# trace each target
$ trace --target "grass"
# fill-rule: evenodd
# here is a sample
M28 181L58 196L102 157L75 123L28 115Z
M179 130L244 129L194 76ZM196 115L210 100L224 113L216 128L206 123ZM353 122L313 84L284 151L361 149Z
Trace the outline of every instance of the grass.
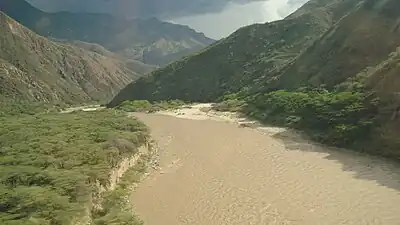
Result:
M138 148L149 140L149 129L142 123L134 119L127 119L125 114L119 111L109 110L94 112L76 112L68 114L60 114L44 108L37 107L37 111L30 111L36 107L34 106L15 103L16 108L2 109L0 120L0 163L2 167L0 171L0 224L9 225L29 225L33 224L48 225L67 225L74 224L81 220L92 207L91 200L94 193L98 191L97 183L107 187L109 180L109 172L124 158L137 154ZM116 207L112 212L119 212L117 218L113 216L107 218L103 224L140 224L138 219L129 212L123 213L124 209ZM108 203L118 205L118 202Z

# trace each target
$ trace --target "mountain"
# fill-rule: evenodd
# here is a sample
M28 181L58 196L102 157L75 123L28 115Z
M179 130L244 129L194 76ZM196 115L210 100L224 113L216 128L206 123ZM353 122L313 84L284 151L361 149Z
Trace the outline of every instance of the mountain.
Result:
M54 39L54 41L60 42L73 45L87 50L93 52L94 52L107 57L113 58L120 61L124 61L124 62L128 68L137 73L143 75L149 73L159 67L157 66L145 64L137 60L134 60L123 57L106 49L102 46L98 44L85 42L76 40L69 41L67 40L58 39Z
M123 101L139 99L153 100L178 99L189 101L222 101L221 107L227 109L232 105L246 114L264 122L287 126L303 130L319 141L338 146L346 146L400 160L400 119L400 80L398 74L400 70L399 62L400 36L400 0L311 0L298 10L283 20L264 24L254 25L240 29L226 39L221 40L195 55L176 62L155 71L149 76L137 80L126 87L108 104L110 108Z
M67 40L77 40L102 45L107 49L120 55L149 64L159 65L166 64L177 59L183 55L196 51L214 42L215 41L185 26L163 22L155 18L141 19L126 19L105 14L91 13L74 13L68 12L48 13L38 10L23 0L2 0L0 3L0 9L8 15L20 23L39 34L43 36Z
M203 51L195 55L171 64L154 72L151 77L141 79L131 84L116 96L110 105L115 105L126 99L152 99L177 98L185 100L206 101L213 101L225 94L234 93L242 89L260 85L270 80L275 80L280 71L293 61L344 16L353 10L360 0L329 1L325 0L314 0L307 3L298 10L283 20L264 24L257 24L242 28L226 38L219 41Z
M114 58L89 51L71 45L63 44L51 41L44 37L40 36L29 30L0 11L0 81L0 97L2 97L32 101L74 103L109 99L127 84L140 76L129 68L128 63Z
M201 13L217 12L221 10L230 3L248 3L250 0L194 0L190 1L184 0L170 0L166 1L152 0L114 0L110 1L106 0L87 0L83 1L79 0L27 0L33 5L45 11L57 12L61 11L80 12L85 12L104 13L116 15L122 15L129 18L138 17L159 17L157 18L174 17L190 15Z
M289 88L298 88L300 85L315 86L323 85L330 88L345 81L370 66L374 66L380 62L387 59L389 54L395 51L400 44L400 12L396 9L400 9L400 1L382 1L382 3L372 0L367 0L363 4L358 6L355 11L343 18L328 31L309 48L291 65L282 73L278 87Z

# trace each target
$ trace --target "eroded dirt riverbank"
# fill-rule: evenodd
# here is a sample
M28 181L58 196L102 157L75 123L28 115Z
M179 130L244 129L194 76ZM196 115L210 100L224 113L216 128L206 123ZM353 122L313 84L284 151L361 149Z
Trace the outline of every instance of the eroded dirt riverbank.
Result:
M158 142L160 149L160 169L152 172L143 182L133 194L132 199L135 205L135 209L147 225L174 225L185 224L198 225L297 224L306 225L371 224L400 225L400 169L394 165L379 159L360 155L350 152L331 149L308 142L292 132L277 128L254 129L239 127L229 114L222 118L220 114L205 113L200 110L205 104L200 107L161 114L134 114L151 127L153 138Z

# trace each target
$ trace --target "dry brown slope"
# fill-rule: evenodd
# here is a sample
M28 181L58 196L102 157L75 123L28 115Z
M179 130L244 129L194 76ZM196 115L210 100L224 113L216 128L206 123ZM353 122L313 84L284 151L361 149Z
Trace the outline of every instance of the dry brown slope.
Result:
M124 62L76 47L68 45L56 43L38 35L21 25L0 11L0 81L1 95L20 98L33 101L42 101L51 102L55 101L68 102L80 102L96 100L104 100L110 98L128 83L132 81L138 75L127 68Z

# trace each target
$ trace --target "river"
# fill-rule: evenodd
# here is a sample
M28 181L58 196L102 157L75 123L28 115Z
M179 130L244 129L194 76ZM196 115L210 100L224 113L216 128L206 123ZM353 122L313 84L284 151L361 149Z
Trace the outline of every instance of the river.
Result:
M374 157L366 156L349 151L320 146L311 142L292 131L275 128L256 129L239 126L227 117L207 114L198 107L177 112L160 114L133 114L151 127L153 138L159 143L160 153L160 169L152 171L132 195L135 210L147 225L247 225L284 224L307 225L365 225L369 224L392 225L400 225L400 169L396 165Z

